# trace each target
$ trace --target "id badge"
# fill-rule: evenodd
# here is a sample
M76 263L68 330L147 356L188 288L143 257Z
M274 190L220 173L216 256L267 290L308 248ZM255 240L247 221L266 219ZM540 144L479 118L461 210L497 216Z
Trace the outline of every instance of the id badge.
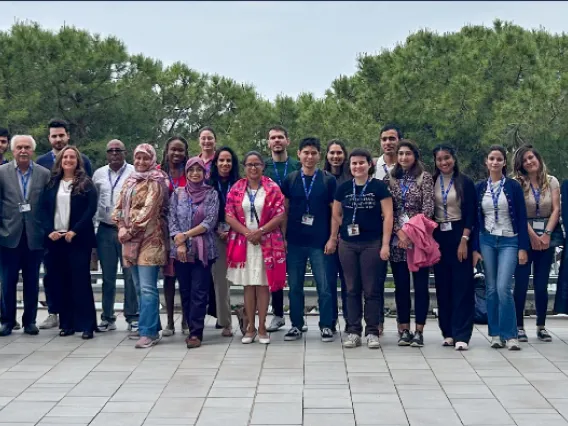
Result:
M358 224L351 224L347 226L348 236L356 236L360 235L360 232Z
M497 230L493 229L491 232L492 235L498 236L502 236L502 230Z
M440 229L442 232L451 231L452 229L452 223L450 222L444 222L440 224Z
M108 207L105 207L105 211L108 215L110 212L110 207L106 206Z
M545 224L544 220L538 220L534 219L533 222L532 227L534 231L544 231L545 229Z
M19 212L21 213L30 212L31 210L31 205L28 203L20 203L19 206Z
M308 226L313 226L314 219L314 215L304 214L301 219L301 223Z
M406 213L402 215L401 219L403 224L406 224L410 219L409 217Z
M223 233L228 232L230 229L230 227L228 223L224 222L220 222L218 225L218 230Z

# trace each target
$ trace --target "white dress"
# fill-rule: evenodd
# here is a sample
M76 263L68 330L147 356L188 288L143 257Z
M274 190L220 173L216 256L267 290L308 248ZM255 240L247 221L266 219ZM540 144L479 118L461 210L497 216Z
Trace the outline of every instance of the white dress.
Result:
M247 248L246 263L244 268L229 268L227 271L227 279L236 285L243 285L268 286L268 281L266 275L264 261L262 253L261 246L247 242ZM243 198L242 206L245 214L246 227L251 230L255 230L259 228L255 218L251 222L251 205L248 195ZM254 203L257 214L260 219L265 201L266 192L261 186L257 192Z

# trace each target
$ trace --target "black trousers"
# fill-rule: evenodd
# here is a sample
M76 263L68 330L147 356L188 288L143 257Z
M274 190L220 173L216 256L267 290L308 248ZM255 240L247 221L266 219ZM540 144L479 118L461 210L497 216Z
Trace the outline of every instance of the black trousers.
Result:
M452 222L452 230L442 232L438 227L434 232L434 237L440 246L441 256L440 262L434 266L436 292L438 307L438 320L440 329L444 338L452 338L456 341L469 343L472 334L475 304L474 289L474 279L471 244L468 244L468 257L462 262L458 262L457 252L463 233L463 225L461 221Z
M187 323L189 327L190 336L194 336L203 341L204 321L207 309L211 283L211 264L204 266L199 260L193 263L185 262L180 262L176 260L174 263L175 273L179 283L179 288L182 301L183 311Z
M406 261L396 262L391 262L391 267L395 284L395 299L397 311L398 324L410 324L411 302L411 289L410 272ZM429 306L429 291L428 287L429 281L429 272L430 268L426 267L412 273L413 277L415 304L415 321L417 325L425 325Z
M1 304L1 315L0 320L2 324L12 328L16 321L17 303L17 286L19 279L19 272L22 271L23 285L24 313L22 319L22 324L24 327L35 324L36 320L39 288L39 272L43 250L30 250L27 244L27 237L24 229L19 243L16 248L0 247L2 293Z
M271 293L272 297L272 304L271 302L273 313L274 315L283 318L284 316L284 292L283 290L279 290Z
M45 259L45 265L49 272L51 280L60 283L60 304L59 308L60 322L60 329L73 330L81 332L90 332L97 329L94 299L91 282L90 266L91 250L90 245L85 245L75 242L68 243L62 238L57 241L48 241Z
M361 335L362 331L361 319L363 311L366 325L365 334L379 335L378 325L381 318L381 296L384 292L384 278L386 274L387 262L382 260L379 255L381 244L380 240L365 242L346 242L340 239L339 246L339 255L346 281L348 310L347 311L347 332ZM362 295L365 301L364 308L362 304Z

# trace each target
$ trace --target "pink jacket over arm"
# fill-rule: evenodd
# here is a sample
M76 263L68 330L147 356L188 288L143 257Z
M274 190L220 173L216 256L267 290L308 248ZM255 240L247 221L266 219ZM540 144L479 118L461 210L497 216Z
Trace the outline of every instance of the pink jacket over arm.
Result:
M441 256L438 243L433 239L433 231L439 225L422 214L417 214L410 219L402 228L404 232L412 242L412 247L407 250L407 261L410 272L415 272L424 267L429 267L439 262Z

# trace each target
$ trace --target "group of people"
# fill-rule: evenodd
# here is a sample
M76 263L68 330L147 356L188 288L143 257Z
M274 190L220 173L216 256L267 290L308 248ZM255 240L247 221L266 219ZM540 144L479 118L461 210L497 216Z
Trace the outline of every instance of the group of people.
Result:
M81 332L84 339L92 339L94 331L116 330L114 306L118 263L122 264L124 280L124 315L137 348L146 348L175 333L174 316L175 281L179 283L183 314L182 330L188 349L201 346L206 314L215 316L222 336L232 337L230 284L244 286L244 309L238 312L243 344L270 344L271 334L285 326L283 289L288 282L291 325L283 340L299 340L305 331L304 280L308 259L317 289L321 341L334 341L338 326L338 278L345 324L344 348L361 346L363 333L369 348L379 349L384 320L384 286L389 264L394 277L399 346L422 347L429 304L430 268L434 270L439 323L444 345L467 351L473 328L474 308L474 267L483 259L486 277L488 322L492 348L521 349L519 342L528 340L522 321L532 264L534 271L537 336L541 341L552 341L545 324L548 301L548 281L555 248L565 241L560 226L560 186L557 179L549 175L542 157L533 146L523 145L514 154L512 175L507 174L507 152L502 146L492 146L484 157L488 176L478 184L461 172L454 147L442 144L433 149L434 172L427 172L416 143L404 138L398 126L386 125L380 132L382 155L374 160L369 150L357 148L349 152L342 140L330 140L323 149L320 140L311 136L300 140L296 160L287 153L290 140L286 128L274 125L268 132L269 159L252 150L240 161L231 147L217 147L217 135L209 126L199 130L200 155L190 158L187 140L177 135L166 141L160 165L153 144L138 144L129 165L124 143L112 139L106 146L107 165L92 172L90 160L70 144L69 124L62 120L52 120L48 126L52 150L33 162L36 141L28 135L11 136L0 128L0 150L3 155L9 144L15 161L0 165L0 257L2 292L0 337L21 326L16 319L16 292L20 269L23 277L24 313L21 321L25 334L38 334L36 320L41 262L45 268L44 284L49 315L39 328L59 327L61 337ZM101 322L97 324L90 272L91 251L96 247L103 274ZM164 277L167 324L162 330L158 285L160 268ZM415 328L411 328L411 280L414 288ZM274 312L270 325L266 324L270 301Z

